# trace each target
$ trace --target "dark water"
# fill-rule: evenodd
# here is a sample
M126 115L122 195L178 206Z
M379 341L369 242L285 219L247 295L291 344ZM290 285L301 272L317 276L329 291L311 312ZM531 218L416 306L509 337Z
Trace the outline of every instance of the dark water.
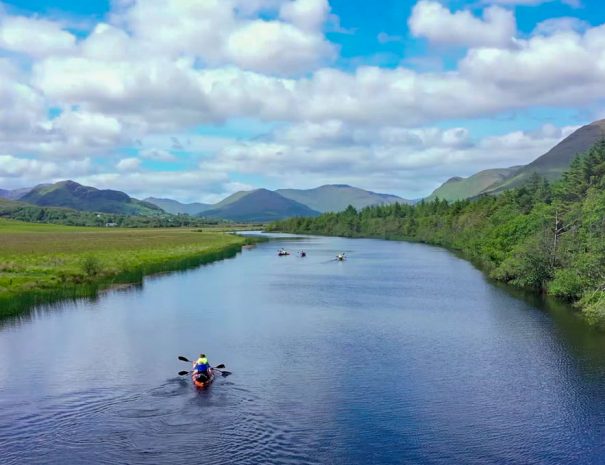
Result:
M415 244L313 237L303 242L282 241L263 244L232 259L185 272L150 278L140 288L110 292L95 301L79 301L39 310L21 319L4 322L0 328L0 464L39 464L322 463L347 464L390 463L447 464L605 464L605 336L593 333L564 308L541 308L487 282L470 264L441 249ZM204 350L214 364L224 362L234 375L217 379L208 391L198 391L176 373L189 367L175 358L180 354L191 357ZM276 249L282 246L294 251L304 247L309 256L276 257ZM343 249L350 258L343 263L332 260Z

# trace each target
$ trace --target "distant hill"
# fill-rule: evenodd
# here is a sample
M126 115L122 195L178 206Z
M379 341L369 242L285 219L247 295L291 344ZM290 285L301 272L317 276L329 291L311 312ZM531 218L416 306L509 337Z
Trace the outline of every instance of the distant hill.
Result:
M231 204L248 195L254 191L239 191L233 194L232 194L221 201L211 206L212 209L219 209Z
M288 199L277 193L266 189L259 189L247 192L239 192L216 204L213 209L202 212L198 216L227 219L234 221L243 222L267 222L294 216L318 216L319 212L315 211L304 205L295 201Z
M323 213L330 211L336 212L344 210L350 205L358 209L373 205L388 204L397 202L402 203L411 203L407 200L393 195L376 193L347 185L337 184L332 185L325 185L312 189L303 190L297 189L281 189L274 191L284 197L295 201L307 206L312 209Z
M194 216L206 210L213 208L213 205L201 203L191 203L187 204L176 201L177 200L159 198L149 197L143 200L157 206L167 212L173 214L188 214Z
M132 215L155 215L162 214L163 210L155 205L132 198L123 192L112 190L103 190L81 185L73 181L63 181L53 184L37 186L19 199L20 201L42 206L50 206L71 208L75 210Z
M437 198L449 201L454 201L474 197L485 191L487 189L513 176L520 169L519 165L512 168L490 169L479 172L467 178L457 177L451 178L434 191L426 200L430 201Z
M33 189L31 188L20 188L22 189L18 189L10 190L0 189L0 198L2 198L12 200L17 200L19 199L28 193Z
M605 120L599 120L578 129L546 153L527 165L523 167L513 176L506 179L501 182L496 184L485 190L486 193L494 193L513 188L518 187L527 181L534 172L550 180L555 180L561 177L562 173L569 167L574 158L579 154L587 151L597 142L605 137Z
M426 200L432 200L437 197L450 201L474 197L480 194L494 194L523 185L535 173L551 181L559 179L564 171L569 168L570 164L578 155L587 151L596 143L605 137L605 120L599 120L578 129L555 146L550 150L527 165L516 167L485 170L466 178L455 177L447 181L433 192Z

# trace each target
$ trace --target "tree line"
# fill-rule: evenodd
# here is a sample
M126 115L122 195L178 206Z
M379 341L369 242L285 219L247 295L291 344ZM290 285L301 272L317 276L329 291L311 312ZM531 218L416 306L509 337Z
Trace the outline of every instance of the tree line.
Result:
M524 186L506 191L498 195L484 195L474 199L451 202L439 199L429 202L422 201L416 205L394 204L367 207L357 211L352 205L340 213L327 213L315 218L296 217L271 224L269 230L297 233L416 241L442 246L461 251L466 257L480 264L491 277L519 287L534 289L574 303L583 311L590 322L605 327L605 139L575 159L559 181L551 183L535 173Z
M28 222L60 224L74 226L111 227L148 228L173 227L199 227L227 223L221 220L201 218L183 214L172 215L167 213L156 215L132 215L90 212L58 207L43 207L21 203L0 203L0 218L6 218Z

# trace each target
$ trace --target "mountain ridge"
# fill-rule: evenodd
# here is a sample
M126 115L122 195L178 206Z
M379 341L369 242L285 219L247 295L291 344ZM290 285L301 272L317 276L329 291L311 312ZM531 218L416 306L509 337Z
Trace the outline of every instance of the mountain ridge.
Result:
M109 189L98 189L94 187L82 185L74 181L68 180L50 184L39 184L18 200L40 206L64 207L82 211L89 211L107 213L114 213L134 215L155 215L164 213L162 209L152 204L135 199L123 192Z
M450 201L472 198L484 194L497 194L512 188L519 187L528 181L534 173L552 181L559 179L564 172L578 155L587 151L596 143L605 137L605 118L587 124L577 129L559 142L549 150L526 165L507 168L495 168L481 171L466 178L454 177L449 179L432 192L425 200L430 201L438 197Z
M209 218L220 218L244 222L263 222L276 220L294 216L318 216L320 213L311 209L307 206L286 198L275 192L261 188L239 194L236 199L228 202L217 208L202 212L197 215Z
M399 202L400 203L411 203L411 201L394 195L378 193L351 186L346 184L329 184L310 189L277 189L276 192L285 197L303 204L314 210L322 213L330 211L336 212L344 210L350 205L358 209L373 205L380 205Z

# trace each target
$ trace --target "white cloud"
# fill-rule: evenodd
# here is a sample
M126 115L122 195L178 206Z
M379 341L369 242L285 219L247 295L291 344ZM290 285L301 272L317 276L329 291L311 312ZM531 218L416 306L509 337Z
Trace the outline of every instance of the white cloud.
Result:
M279 15L281 18L304 30L316 31L320 29L328 17L330 8L327 0L293 0L283 4L280 10Z
M325 38L319 29L327 17L330 8L325 0L296 0L292 2L257 2L247 6L245 1L225 0L184 1L158 0L138 0L113 20L118 24L124 24L131 30L138 47L152 54L175 58L183 55L198 57L211 66L236 65L244 69L279 74L295 74L307 72L334 55L334 48ZM275 8L281 4L279 19L269 20L249 19L238 14L241 9L249 13L268 6Z
M69 32L62 30L61 26L55 22L39 19L3 15L0 11L0 49L21 53L38 58L51 55L68 53L74 50L76 41L75 37Z
M0 182L14 183L16 179L46 181L60 175L71 160L77 160L68 173L80 173L81 180L123 190L165 196L168 191L191 199L193 192L207 191L209 198L229 191L234 185L227 173L244 172L281 184L342 182L418 195L428 185L455 174L470 174L479 169L528 161L554 142L561 133L535 135L521 132L476 141L466 128L437 129L437 122L489 116L533 106L587 108L605 97L605 27L589 27L566 17L541 22L528 39L514 39L516 28L512 10L488 7L481 18L466 11L451 11L434 1L422 0L416 6L410 22L418 35L437 43L470 47L455 69L426 72L404 65L391 69L365 65L349 71L321 66L333 57L336 49L323 35L331 14L326 0L211 0L197 1L139 0L125 2L87 35L76 39L55 23L25 17L51 38L40 46L12 39L12 52L0 60L0 153L6 153ZM195 134L200 125L220 125L237 119L280 129L252 140ZM191 171L141 172L143 159L196 167ZM120 146L138 149L137 158L118 159ZM99 172L101 156L108 159L116 173ZM10 23L15 18L4 15L1 20Z
M140 159L132 157L128 158L121 159L116 165L116 168L120 171L135 171L139 168L141 163Z
M142 172L138 171L113 173L109 172L101 173L84 176L75 176L74 180L85 185L90 185L100 188L109 188L123 191L138 198L142 198L150 196L175 198L190 201L205 201L208 197L228 191L231 182L226 174L222 173L193 170L182 172L177 175L171 171Z
M571 31L582 32L586 31L591 27L590 24L577 18L571 17L562 17L560 18L552 18L538 23L534 29L533 34L546 35L551 35L563 32Z
M493 46L506 47L511 45L516 33L516 21L512 12L498 7L490 7L485 9L482 19L474 16L470 11L464 10L452 12L435 0L421 0L414 7L409 22L410 28L415 37L424 37L436 44L459 46Z
M71 176L83 173L89 172L91 168L91 163L89 159L64 163L45 161L9 155L0 155L0 181L4 187L24 187L23 182L36 184L40 182L45 181L59 177L65 179Z
M272 21L255 20L249 23L229 36L227 43L227 52L233 63L245 69L285 75L302 73L309 69L316 68L323 60L334 57L334 47L324 40L323 35L316 33L308 33L289 24Z
M276 187L314 187L319 184L341 182L379 190L388 188L411 197L423 196L453 175L470 175L483 169L524 164L541 155L576 128L559 128L548 125L531 132L518 131L503 135L474 139L466 128L441 129L437 128L412 129L392 126L373 129L361 126L346 127L334 122L323 127L306 123L277 131L265 140L235 142L212 157L203 159L199 164L202 170L210 172L237 172L266 177Z

